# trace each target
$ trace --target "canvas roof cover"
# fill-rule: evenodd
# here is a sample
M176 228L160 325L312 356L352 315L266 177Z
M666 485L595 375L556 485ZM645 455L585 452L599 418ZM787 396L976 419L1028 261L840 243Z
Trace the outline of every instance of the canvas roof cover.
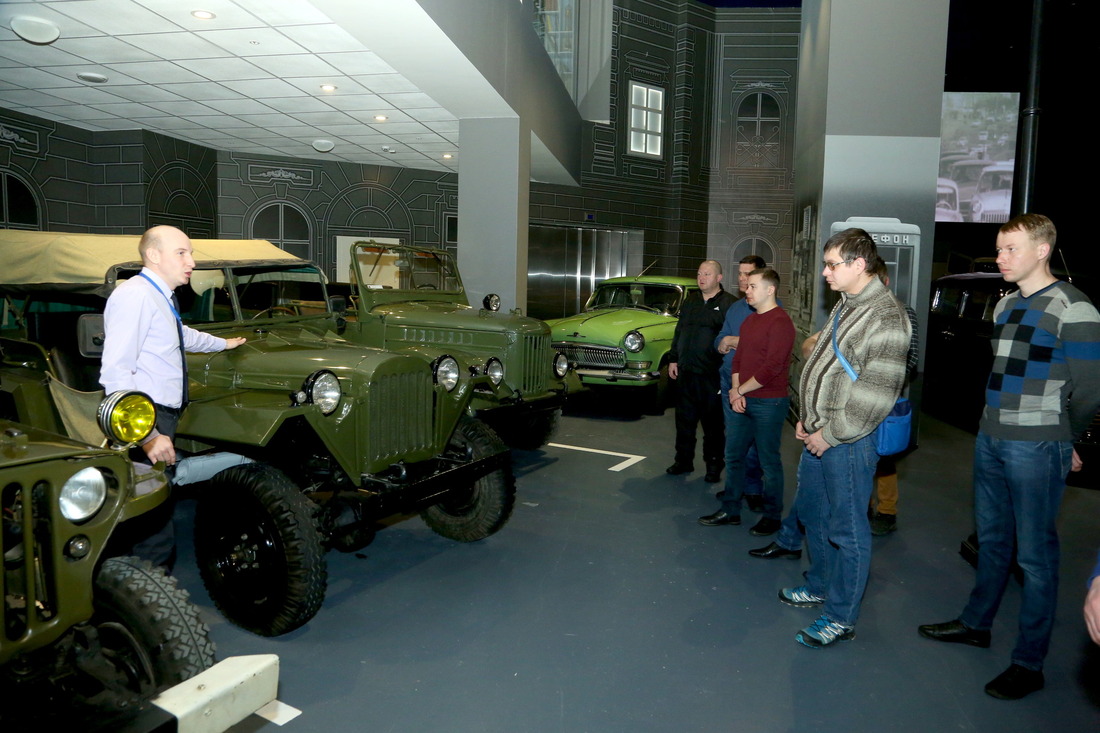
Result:
M29 287L75 290L97 290L104 286L108 269L115 264L139 262L138 245L141 235L116 235L44 232L3 229L0 233L0 289L20 290ZM212 261L304 261L280 249L266 240L233 240L191 239L196 263Z

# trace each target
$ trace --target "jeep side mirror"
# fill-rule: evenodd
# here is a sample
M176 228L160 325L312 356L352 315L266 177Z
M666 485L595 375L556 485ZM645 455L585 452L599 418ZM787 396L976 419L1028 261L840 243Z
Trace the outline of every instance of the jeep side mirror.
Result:
M102 356L105 336L105 331L103 323L103 315L96 313L84 313L79 316L77 323L77 342L79 351L82 357L89 358L98 358Z

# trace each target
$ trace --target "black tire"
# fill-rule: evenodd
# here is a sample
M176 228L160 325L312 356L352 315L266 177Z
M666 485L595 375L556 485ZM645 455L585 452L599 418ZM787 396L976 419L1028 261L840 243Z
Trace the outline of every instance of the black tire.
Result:
M421 516L427 525L439 535L461 542L475 542L496 533L508 520L514 507L515 485L510 462L465 487L455 487L445 500L423 510ZM451 444L464 452L469 446L474 458L481 458L507 449L495 432L479 420L464 416L457 425Z
M316 508L281 471L259 462L229 468L213 477L198 498L195 520L195 553L203 583L217 608L235 625L262 636L279 636L302 626L317 613L323 602L328 578L322 538L315 521Z
M549 442L557 428L561 415L561 409L549 411L544 410L534 413L518 417L510 417L503 420L500 426L500 434L505 435L504 441L508 447L523 450L537 450Z
M136 557L117 557L105 560L96 578L93 597L95 610L90 624L96 628L101 646L118 683L143 698L189 679L214 664L215 648L209 637L209 629L200 619L197 608L189 601L189 594L160 568Z

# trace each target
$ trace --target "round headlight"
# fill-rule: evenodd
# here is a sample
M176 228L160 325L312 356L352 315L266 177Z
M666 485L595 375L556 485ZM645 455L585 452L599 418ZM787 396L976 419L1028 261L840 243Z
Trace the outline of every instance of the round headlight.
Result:
M324 415L332 414L338 405L342 395L339 381L335 374L327 370L321 370L309 376L303 386L303 390L306 394L309 401L317 405Z
M487 363L485 368L485 372L489 377L493 385L496 386L500 384L504 378L505 370L504 366L501 361L495 358L490 358Z
M104 399L100 404L97 413L97 421L102 431L112 440L127 444L139 442L149 435L155 426L156 412L154 404L150 398L143 393L134 391L117 391Z
M569 362L566 356L559 351L554 357L553 368L555 375L559 378L563 378L568 373L569 367Z
M459 372L459 367L457 362L453 357L447 356L442 356L435 362L434 369L434 374L436 382L444 387L449 392L453 390L458 384Z
M641 351L645 344L645 338L639 331L631 331L624 337L624 345L627 350L633 353Z
M62 516L71 522L78 523L86 520L93 516L104 504L107 492L107 482L102 472L93 466L80 470L64 483L59 496L59 506Z
M493 311L499 311L501 304L500 296L494 293L488 293L483 299L483 306L486 310Z

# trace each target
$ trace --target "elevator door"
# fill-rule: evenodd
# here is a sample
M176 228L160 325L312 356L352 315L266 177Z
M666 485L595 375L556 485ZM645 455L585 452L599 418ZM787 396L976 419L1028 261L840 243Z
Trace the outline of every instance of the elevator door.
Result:
M528 314L536 318L547 319L571 315L580 311L597 283L611 277L640 274L643 267L643 232L634 230L607 230L586 228L531 225L529 231L528 272Z

